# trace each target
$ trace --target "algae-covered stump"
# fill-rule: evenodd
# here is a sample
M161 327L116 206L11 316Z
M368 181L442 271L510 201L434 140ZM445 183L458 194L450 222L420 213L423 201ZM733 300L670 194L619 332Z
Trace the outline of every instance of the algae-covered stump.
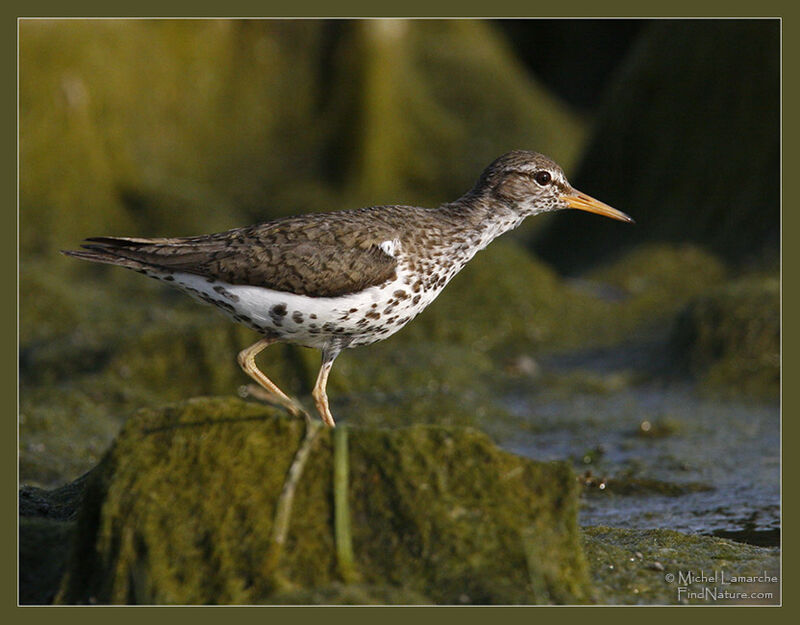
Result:
M472 429L416 426L394 430L349 428L336 433L277 415L273 409L232 399L198 398L155 411L145 410L129 421L86 488L72 556L57 601L65 603L160 603L179 604L284 602L515 603L577 602L587 598L588 580L577 524L578 485L567 464L537 463L499 450L486 436ZM281 494L297 452L311 439L311 446L287 513ZM287 530L284 542L276 542L278 509L283 510Z
M707 386L765 397L777 397L780 389L780 283L776 277L750 276L721 286L690 302L678 319L672 335L672 346L690 372Z

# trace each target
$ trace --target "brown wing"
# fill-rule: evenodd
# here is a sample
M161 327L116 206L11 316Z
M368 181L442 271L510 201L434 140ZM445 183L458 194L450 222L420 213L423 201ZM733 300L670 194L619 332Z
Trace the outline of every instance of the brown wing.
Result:
M385 282L396 275L397 261L380 248L380 243L397 237L394 228L378 219L365 219L364 211L346 211L338 213L314 214L278 220L268 223L205 236L167 239L149 239L102 237L89 239L83 247L90 251L71 254L90 260L130 266L134 264L190 273L239 285L251 285L315 297L329 297L351 293Z

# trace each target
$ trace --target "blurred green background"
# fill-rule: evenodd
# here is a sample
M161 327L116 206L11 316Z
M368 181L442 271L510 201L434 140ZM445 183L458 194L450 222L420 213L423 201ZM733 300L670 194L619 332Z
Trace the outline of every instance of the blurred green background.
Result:
M20 268L21 479L47 485L74 477L97 461L125 417L137 408L201 394L232 394L245 381L234 354L257 337L211 311L130 272L76 262L57 253L96 235L177 236L212 232L291 214L394 203L434 206L462 195L491 160L512 149L538 150L559 161L576 187L634 216L635 228L575 212L533 219L477 256L431 308L403 332L383 344L339 358L330 383L335 412L352 423L398 424L413 421L519 425L491 400L508 384L536 385L539 356L647 339L659 341L658 366L721 390L774 398L778 393L779 151L779 32L776 20L230 20L23 20L20 25ZM299 349L277 347L263 358L264 368L293 393L308 393L318 356Z

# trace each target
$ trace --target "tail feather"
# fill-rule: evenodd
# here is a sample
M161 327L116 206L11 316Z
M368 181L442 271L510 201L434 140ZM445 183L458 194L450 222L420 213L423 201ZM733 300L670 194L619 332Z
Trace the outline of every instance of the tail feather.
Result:
M93 246L84 246L85 250L60 250L64 255L73 257L88 261L116 265L140 271L152 267L148 264L137 260L116 255L102 248L97 248Z
M102 236L100 237L90 237L84 240L89 242L114 247L132 247L145 246L174 245L191 241L191 238L148 238L126 237L112 237Z
M147 258L147 251L167 240L168 239L151 239L127 237L90 237L81 246L83 250L62 250L62 254L89 261L116 265L136 270L157 269L158 265Z
M216 237L207 235L198 237L171 238L99 237L87 238L81 246L85 250L62 251L67 255L91 261L117 265L139 270L146 269L158 271L185 271L199 273L198 269L207 259L209 253L219 253L223 245Z

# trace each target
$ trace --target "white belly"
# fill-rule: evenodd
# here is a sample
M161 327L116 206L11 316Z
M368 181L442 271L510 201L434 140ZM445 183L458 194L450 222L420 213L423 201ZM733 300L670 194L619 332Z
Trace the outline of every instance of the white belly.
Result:
M193 274L177 273L172 275L174 285L199 300L215 304L231 318L256 330L296 344L321 349L333 340L341 340L344 347L354 347L380 341L394 334L432 302L445 285L425 288L416 284L410 275L400 270L395 280L355 293L338 297L310 297L253 286L237 285L207 279Z

